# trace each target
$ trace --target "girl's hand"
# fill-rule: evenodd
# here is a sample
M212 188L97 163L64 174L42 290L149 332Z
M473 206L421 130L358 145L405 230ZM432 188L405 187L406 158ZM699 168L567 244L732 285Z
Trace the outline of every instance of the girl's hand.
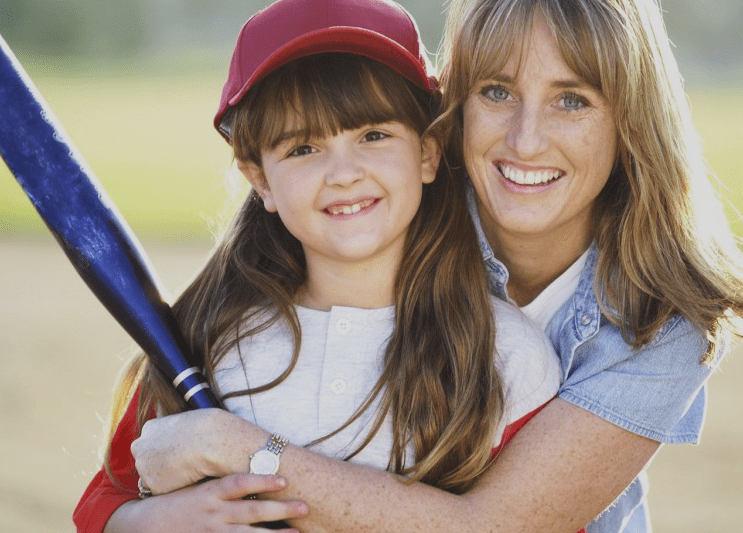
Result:
M265 531L260 523L298 518L307 515L307 507L303 502L293 501L243 500L244 495L280 491L285 487L285 480L277 476L262 476L251 474L234 474L221 479L212 480L167 494L129 502L118 509L108 521L104 533L131 532L187 533L220 532L240 532ZM287 533L295 530L283 529Z
M163 494L192 485L207 478L222 477L235 473L249 471L249 452L246 446L247 432L263 432L241 418L222 409L201 409L150 420L144 426L140 437L132 443L131 448L137 470L143 482L155 495Z

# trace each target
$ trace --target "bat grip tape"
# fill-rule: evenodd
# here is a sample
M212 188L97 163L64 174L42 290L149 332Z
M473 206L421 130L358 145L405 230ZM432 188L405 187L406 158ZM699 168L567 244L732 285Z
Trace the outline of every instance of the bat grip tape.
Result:
M197 367L190 367L180 373L173 381L174 387L178 388L186 379L195 374L200 374L201 370ZM208 383L201 381L188 389L185 393L183 393L184 400L188 402L192 396L201 390L210 388ZM197 376L202 379L204 377Z
M178 374L173 381L174 387L178 388L179 385L188 377L201 371L198 367L190 367Z

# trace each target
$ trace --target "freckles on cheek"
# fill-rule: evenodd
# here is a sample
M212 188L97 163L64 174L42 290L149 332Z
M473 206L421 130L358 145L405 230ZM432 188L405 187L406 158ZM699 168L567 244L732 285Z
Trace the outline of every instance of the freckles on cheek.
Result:
M562 144L572 144L573 147L586 147L590 145L592 136L586 128L580 125L580 123L559 121L544 121L542 128L542 133L549 136L552 139L559 139Z
M463 137L465 145L465 150L477 136L474 132L482 131L483 126L479 118L479 114L472 109L473 105L466 105L463 114Z

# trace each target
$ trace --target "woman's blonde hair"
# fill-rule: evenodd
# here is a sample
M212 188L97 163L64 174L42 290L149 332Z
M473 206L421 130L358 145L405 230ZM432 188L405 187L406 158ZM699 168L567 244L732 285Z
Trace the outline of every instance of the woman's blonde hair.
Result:
M369 440L387 414L392 417L393 439L389 470L456 492L467 490L488 465L497 422L502 414L503 391L494 362L495 328L486 276L473 226L466 209L462 183L443 166L432 184L425 185L419 210L409 227L395 285L395 325L386 349L381 377L354 418L378 396L381 404ZM231 228L202 271L172 307L191 350L202 362L208 380L214 385L214 369L219 360L245 337L258 333L279 319L291 326L295 343L292 363L277 380L240 394L255 394L279 384L291 371L299 355L301 328L294 308L297 293L307 279L302 244L288 231L277 214L267 212L254 190L234 219ZM396 120L424 137L438 107L438 100L379 62L351 54L324 54L298 59L276 70L247 93L231 115L232 144L236 158L261 164L260 153L278 143L287 121L298 119L307 138L330 135L344 130ZM169 383L141 356L130 369L128 386L118 393L116 404L122 405L135 384L139 384L139 424L151 415L153 403L166 415L186 408ZM406 468L405 450L412 441L415 457ZM259 319L259 325L246 332L243 324Z
M718 347L722 326L729 326L740 333L739 317L743 314L743 259L708 177L697 134L692 126L689 105L658 7L653 0L453 0L445 33L442 76L443 111L435 127L445 136L452 155L462 161L462 107L477 83L499 74L512 53L522 54L535 17L541 16L552 31L564 61L578 76L601 92L612 108L619 139L618 160L605 188L598 196L594 211L595 238L599 251L595 289L607 318L620 328L626 341L636 348L648 343L671 315L682 314L708 336L709 346L701 360L711 362Z

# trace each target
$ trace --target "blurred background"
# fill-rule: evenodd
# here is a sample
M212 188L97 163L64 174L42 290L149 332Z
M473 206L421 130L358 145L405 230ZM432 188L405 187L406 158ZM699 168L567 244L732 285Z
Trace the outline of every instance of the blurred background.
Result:
M234 177L228 147L210 126L235 40L243 21L269 1L135 0L3 0L0 6L0 31L141 241L167 288L176 295L201 265L212 246L215 230L246 192L242 180ZM71 514L77 500L99 465L111 394L118 372L133 351L132 343L78 277L5 166L0 164L0 388L0 533L73 532ZM719 193L727 200L726 211L737 234L743 237L743 223L735 211L743 210L743 162L739 156L743 145L743 4L738 0L685 1L664 0L665 20L685 79L696 125L704 141L706 155L719 180ZM738 345L711 380L706 428L701 446L664 447L650 468L652 517L656 533L738 532L743 524L743 391L743 346ZM446 13L442 0L402 0L417 21L429 51L437 50Z

